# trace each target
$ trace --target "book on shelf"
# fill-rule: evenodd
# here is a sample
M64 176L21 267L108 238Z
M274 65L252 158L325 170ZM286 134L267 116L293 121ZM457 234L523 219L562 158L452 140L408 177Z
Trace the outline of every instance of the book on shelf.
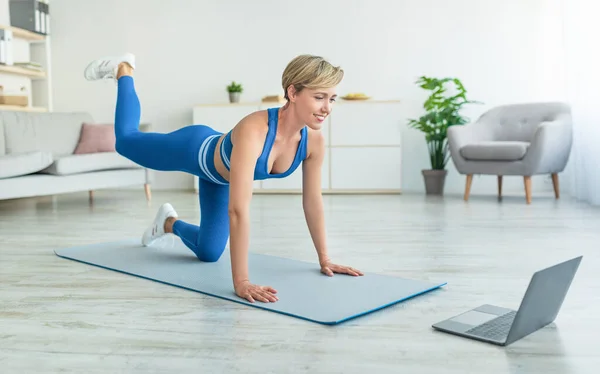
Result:
M37 62L30 61L28 62L15 62L14 65L25 69L40 71L43 71L43 65Z
M0 29L0 64L11 65L13 64L13 49L12 45L13 39L13 34L12 30L8 29Z

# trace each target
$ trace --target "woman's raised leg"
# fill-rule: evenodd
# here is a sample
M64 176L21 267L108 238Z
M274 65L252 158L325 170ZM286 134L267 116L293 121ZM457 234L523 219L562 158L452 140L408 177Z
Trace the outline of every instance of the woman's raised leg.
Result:
M135 58L130 54L118 57L108 57L93 61L86 68L84 76L89 80L116 79L118 88L115 115L115 121L116 151L123 156L146 168L162 171L180 171L199 176L198 153L203 140L207 136L205 126L193 125L184 127L169 133L141 132L139 128L141 113L140 102L136 92L132 74L135 67Z

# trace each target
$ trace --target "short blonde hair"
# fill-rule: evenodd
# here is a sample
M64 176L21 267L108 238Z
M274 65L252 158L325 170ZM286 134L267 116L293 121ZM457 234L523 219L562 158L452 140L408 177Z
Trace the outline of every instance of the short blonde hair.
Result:
M296 57L289 62L282 75L282 84L285 99L289 100L287 89L292 84L298 93L305 88L328 88L336 86L340 83L344 75L344 71L338 66L334 66L322 57L313 55L304 54Z

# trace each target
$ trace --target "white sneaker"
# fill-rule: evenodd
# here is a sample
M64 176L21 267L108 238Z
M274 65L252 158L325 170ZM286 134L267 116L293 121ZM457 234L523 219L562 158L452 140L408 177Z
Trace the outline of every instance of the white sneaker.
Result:
M122 62L127 62L131 67L135 69L135 56L129 52L121 56L104 57L90 62L84 71L84 78L91 81L95 80L110 79L116 79L119 65Z
M142 243L144 246L148 246L152 244L155 240L165 235L164 228L164 224L168 217L172 217L177 218L178 216L171 204L165 202L159 209L153 222L151 226L147 228L143 235L142 239Z

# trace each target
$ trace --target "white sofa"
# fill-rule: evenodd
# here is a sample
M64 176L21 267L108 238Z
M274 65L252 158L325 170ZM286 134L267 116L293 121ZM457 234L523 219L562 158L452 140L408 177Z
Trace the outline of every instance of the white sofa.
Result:
M0 111L0 199L7 199L60 194L82 191L88 191L92 200L94 190L132 186L143 186L148 201L151 197L150 188L150 172L115 152L101 152L85 154L73 154L79 140L83 123L94 123L90 114L82 112L71 112L67 113L55 112L48 113ZM141 125L140 130L148 131L149 125Z

